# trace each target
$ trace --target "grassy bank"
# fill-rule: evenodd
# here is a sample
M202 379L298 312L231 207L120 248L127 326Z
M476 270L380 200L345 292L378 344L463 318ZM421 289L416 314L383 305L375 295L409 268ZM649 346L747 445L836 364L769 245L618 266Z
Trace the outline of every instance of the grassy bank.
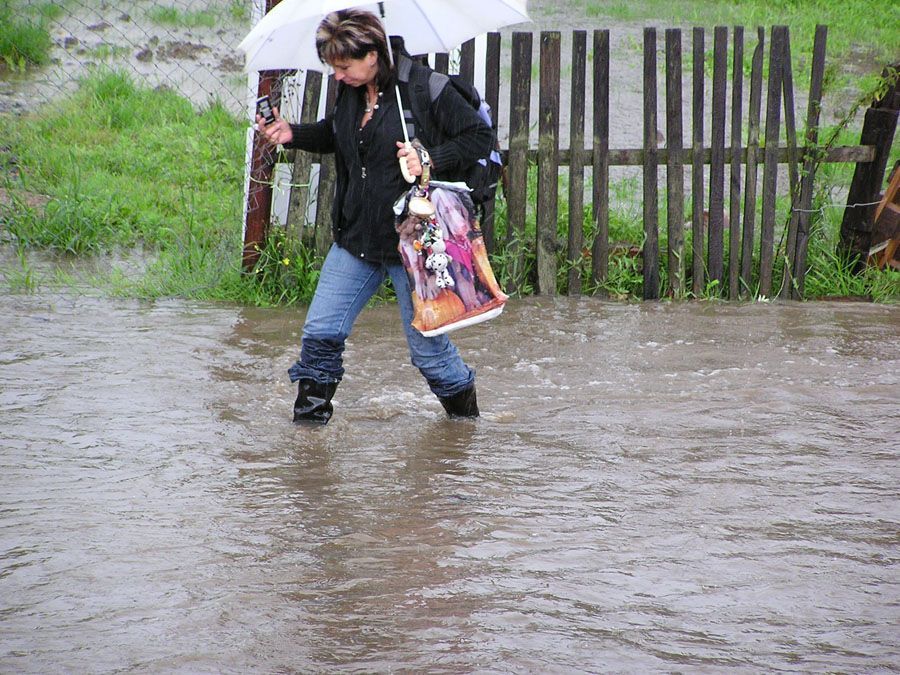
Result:
M218 104L196 113L188 101L172 91L142 89L121 73L97 73L84 81L74 96L38 116L0 116L0 134L5 140L0 160L4 168L0 185L9 197L2 209L3 234L19 249L40 249L77 256L104 255L141 245L153 258L146 275L135 280L128 269L114 270L108 280L115 291L141 295L194 295L233 298L241 280L234 252L240 248L240 226L244 127Z

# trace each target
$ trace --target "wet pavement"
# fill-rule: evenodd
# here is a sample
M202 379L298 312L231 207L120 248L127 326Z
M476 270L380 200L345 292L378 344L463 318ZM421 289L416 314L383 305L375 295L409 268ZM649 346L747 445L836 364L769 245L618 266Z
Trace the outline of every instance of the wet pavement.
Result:
M459 332L454 340L477 370L482 419L450 422L408 360L395 306L379 306L363 312L346 355L347 376L338 391L334 422L314 431L289 423L294 392L284 372L296 356L303 310L265 310L175 301L144 303L41 293L0 297L0 672L548 672L895 671L899 662L900 308L863 304L614 304L591 299L539 298L512 301L500 319Z

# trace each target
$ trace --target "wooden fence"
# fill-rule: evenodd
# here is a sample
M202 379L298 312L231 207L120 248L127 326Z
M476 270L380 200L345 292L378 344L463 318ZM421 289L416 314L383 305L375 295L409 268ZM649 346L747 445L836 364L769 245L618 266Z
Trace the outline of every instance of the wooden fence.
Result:
M821 148L818 133L824 74L827 30L821 25L815 30L804 138L798 139L789 30L775 25L768 33L758 27L753 52L746 56L744 28L716 27L712 32L711 111L705 111L707 30L695 27L690 33L692 91L687 102L682 91L683 48L687 38L680 29L643 29L643 145L636 148L610 149L610 32L602 29L591 32L593 60L587 63L588 33L580 29L572 32L569 148L560 149L561 34L555 30L538 33L538 147L529 143L535 34L520 31L511 35L508 98L508 143L503 149L505 161L506 238L496 241L491 208L483 225L489 251L503 250L513 267L512 292L522 284L526 247L533 246L536 289L541 294L556 294L559 262L568 266L567 293L581 293L581 265L590 264L590 279L600 285L608 278L610 255L610 166L642 166L643 231L642 260L644 299L661 297L661 269L667 271L664 288L670 295L702 294L710 285L731 299L749 295L802 298L816 167L821 162L854 162L868 176L867 190L878 190L894 131L880 136L876 144ZM288 213L289 227L306 220L310 168L320 163L316 216L309 242L323 252L329 244L334 172L333 159L296 152L292 170L292 191ZM495 112L501 109L500 34L486 36L484 97ZM271 171L271 155L260 147L255 173L251 172L250 201L268 222L271 197L264 194ZM322 73L306 72L300 117L304 121L315 120L323 82ZM560 167L568 167L568 215L564 258L559 252ZM526 238L528 171L536 164L537 179L534 236ZM592 174L593 240L585 257L585 169ZM476 44L472 40L460 48L460 75L474 81ZM776 213L780 164L787 166L790 213ZM245 265L254 263L252 244L261 239L260 226L250 227L250 215L245 240ZM665 147L658 147L658 94L664 83ZM659 192L666 189L666 250L661 254ZM684 212L689 203L691 216L691 248L685 252ZM271 86L261 86L261 92L278 96L278 74L269 74ZM446 54L435 56L435 69L447 73L450 62ZM684 122L689 104L692 130L689 142L684 138ZM327 105L333 104L335 84L330 77L326 89ZM585 106L591 104L592 129L585 131ZM664 78L658 78L658 53L664 53ZM703 137L707 113L711 121L710 139ZM685 191L685 166L690 169L690 192ZM659 183L659 167L667 169L664 187ZM590 102L586 83L592 77Z

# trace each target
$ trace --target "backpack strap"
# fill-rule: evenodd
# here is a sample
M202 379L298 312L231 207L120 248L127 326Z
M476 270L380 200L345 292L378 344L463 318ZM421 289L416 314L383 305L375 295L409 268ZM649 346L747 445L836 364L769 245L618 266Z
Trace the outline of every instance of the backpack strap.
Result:
M419 137L427 146L441 142L440 133L433 122L431 108L433 102L438 98L450 81L449 76L434 71L428 67L416 64L409 57L399 56L397 64L397 74L404 106L403 112L410 137Z

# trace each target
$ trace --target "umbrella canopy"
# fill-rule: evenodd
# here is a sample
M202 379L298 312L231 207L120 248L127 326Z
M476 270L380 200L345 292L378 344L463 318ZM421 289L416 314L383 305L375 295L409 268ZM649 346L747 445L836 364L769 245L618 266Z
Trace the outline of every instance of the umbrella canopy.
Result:
M524 1L514 0L392 0L361 4L346 0L282 0L258 22L237 47L246 54L246 71L289 69L321 69L322 65L315 50L315 36L318 25L327 13L352 7L367 10L383 18L387 34L403 36L408 52L415 54L447 52L477 35L509 25L529 21Z

